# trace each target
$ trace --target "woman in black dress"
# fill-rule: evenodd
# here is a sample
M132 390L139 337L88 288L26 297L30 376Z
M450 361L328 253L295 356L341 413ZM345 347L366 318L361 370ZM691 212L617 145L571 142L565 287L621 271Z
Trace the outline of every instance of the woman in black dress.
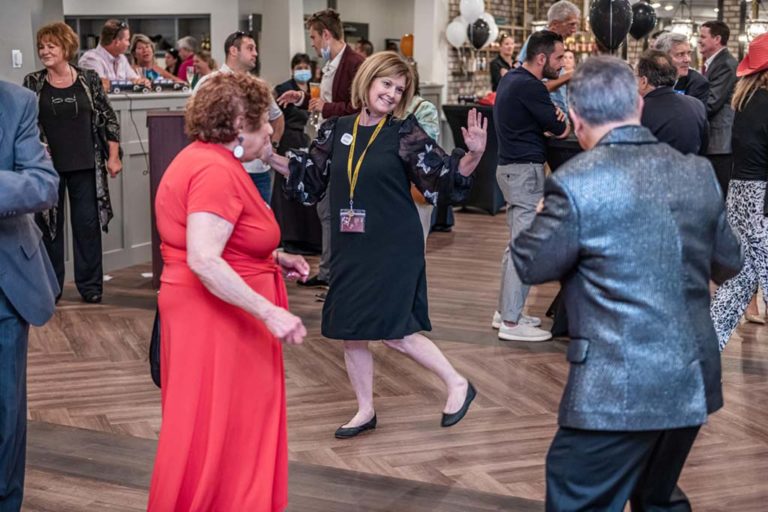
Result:
M468 115L468 126L462 130L469 153L456 148L449 156L424 131L412 115L401 119L412 97L414 88L411 67L394 52L380 52L367 59L360 67L352 85L352 105L362 109L361 114L330 119L321 126L319 135L307 153L293 154L290 160L273 154L268 162L286 178L284 192L306 204L316 203L329 190L332 215L332 250L330 287L323 311L322 334L329 338L343 340L347 371L358 401L358 411L351 420L336 431L336 437L348 438L375 427L377 422L373 402L373 357L368 347L369 341L378 341L409 356L439 376L447 387L448 397L443 412L442 426L452 426L464 416L476 393L472 385L457 372L434 343L418 332L431 330L428 314L423 235L418 214L410 193L410 183L414 183L428 201L461 201L471 186L471 176L485 149L488 122L473 109Z
M36 93L39 103L39 124L42 141L48 147L60 178L58 206L38 215L36 219L44 234L44 243L61 287L65 277L64 214L65 191L69 191L69 203L73 236L75 284L84 301L91 303L101 302L103 290L102 243L100 228L106 233L108 224L113 215L106 176L116 177L122 169L119 151L120 130L117 118L104 91L99 77L94 71L76 68L68 62L77 52L79 41L77 34L64 22L56 22L41 27L37 33L38 55L45 68L25 76L24 86Z
M491 83L493 93L497 90L500 80L509 70L513 68L515 44L514 40L511 35L502 34L499 41L499 55L490 63Z
M303 254L319 254L322 248L322 231L316 207L305 206L295 201L287 199L283 194L281 180L274 180L271 206L280 226L282 245L285 252ZM285 130L277 148L277 153L284 156L288 150L306 150L311 142L305 130L309 115L308 109L289 103L282 109L285 120ZM276 98L290 90L302 91L309 95L309 82L312 76L311 61L307 54L297 53L291 61L292 78L275 87Z

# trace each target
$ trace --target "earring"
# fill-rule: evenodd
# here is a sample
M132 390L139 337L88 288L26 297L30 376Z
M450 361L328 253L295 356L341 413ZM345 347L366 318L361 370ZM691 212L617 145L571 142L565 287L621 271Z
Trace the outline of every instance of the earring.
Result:
M242 144L244 140L242 136L237 136L238 143L233 149L233 154L239 161L244 155L244 148Z

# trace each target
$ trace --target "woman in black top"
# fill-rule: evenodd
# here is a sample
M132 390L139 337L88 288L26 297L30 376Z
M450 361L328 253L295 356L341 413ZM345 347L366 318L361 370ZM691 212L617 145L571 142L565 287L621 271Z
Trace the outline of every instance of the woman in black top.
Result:
M513 67L515 45L513 37L506 34L502 34L499 44L500 44L499 54L495 59L490 62L490 67L492 91L496 91L502 77Z
M271 206L280 226L283 249L290 253L309 254L319 254L322 247L322 230L316 208L303 205L295 201L289 200L283 195L281 180L274 180ZM311 140L304 131L310 114L307 109L288 103L283 110L285 121L285 130L277 148L277 153L284 156L288 150L308 149ZM292 78L275 87L276 98L290 90L302 91L309 95L309 82L312 76L311 61L307 54L297 53L291 61Z
M73 235L75 280L78 291L86 302L96 303L101 301L103 289L102 246L100 229L106 232L112 213L106 175L114 177L121 172L122 166L119 155L119 126L97 73L72 66L68 61L77 53L78 37L66 23L57 22L42 27L37 33L38 56L46 68L26 75L23 85L36 93L39 99L39 124L42 141L48 147L54 166L60 175L59 198L58 206L37 217L44 234L44 242L61 286L64 280L64 194L68 189Z
M352 103L361 113L327 120L307 152L292 154L290 160L273 154L269 164L287 178L284 189L288 195L306 204L314 204L328 192L331 206L331 277L327 298L323 308L322 335L343 341L347 371L358 401L357 414L334 434L339 438L351 437L376 426L376 417L373 405L373 358L368 346L371 341L378 341L411 357L444 380L448 395L441 424L445 427L455 424L463 417L475 395L475 389L450 363L435 344L418 332L431 330L428 312L423 233L418 213L410 192L410 183L415 184L429 202L435 204L439 199L457 202L466 197L472 182L471 177L485 149L488 122L473 109L468 115L467 128L462 128L468 154L458 148L448 155L422 129L413 115L403 117L415 90L411 66L395 52L379 52L365 60L358 70L352 85Z
M768 201L766 186L768 179L768 34L763 34L751 42L749 52L737 69L737 76L741 77L735 88L732 101L735 115L732 131L732 142L734 162L727 195L727 210L729 223L740 238L744 255L744 266L738 275L724 283L717 291L712 301L711 312L722 351L759 285L763 291L764 300L768 301Z

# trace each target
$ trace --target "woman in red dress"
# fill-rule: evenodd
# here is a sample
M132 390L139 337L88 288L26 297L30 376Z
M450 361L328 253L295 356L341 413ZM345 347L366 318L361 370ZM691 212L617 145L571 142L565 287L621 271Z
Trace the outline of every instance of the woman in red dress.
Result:
M269 145L272 130L267 120L270 90L262 81L245 75L222 75L212 78L187 106L186 129L194 141L173 160L160 183L155 203L164 264L159 297L162 349L162 425L147 509L157 512L228 511L281 512L287 505L287 463L286 410L281 342L300 344L307 333L300 319L287 311L287 298L281 270L290 277L307 279L309 268L303 258L274 251L281 237L274 217L239 161L258 159Z

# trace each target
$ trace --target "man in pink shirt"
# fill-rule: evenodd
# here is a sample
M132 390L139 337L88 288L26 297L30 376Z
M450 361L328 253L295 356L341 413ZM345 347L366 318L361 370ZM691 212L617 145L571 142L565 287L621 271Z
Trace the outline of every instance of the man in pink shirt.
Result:
M102 79L113 80L128 80L132 82L148 86L150 85L149 81L137 74L132 68L125 54L130 44L130 30L126 23L116 19L110 19L104 25L102 29L99 44L96 48L85 52L79 60L78 64L81 68L94 70Z

